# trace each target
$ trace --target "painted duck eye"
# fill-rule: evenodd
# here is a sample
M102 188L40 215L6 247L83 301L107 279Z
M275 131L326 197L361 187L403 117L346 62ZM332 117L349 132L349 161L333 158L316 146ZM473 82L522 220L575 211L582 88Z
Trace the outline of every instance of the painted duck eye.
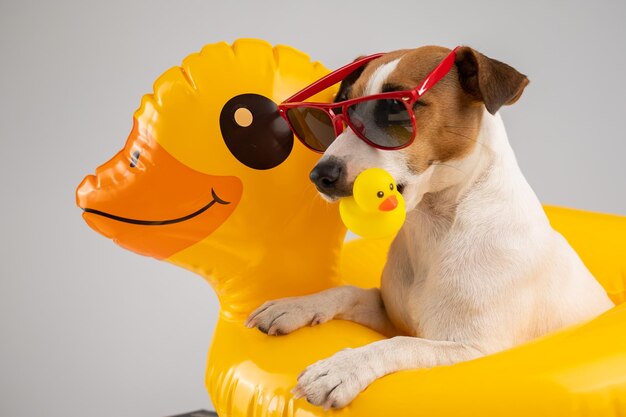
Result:
M137 164L141 153L140 152L139 150L136 150L132 152L131 157L131 161L129 165L132 168L136 167Z
M379 191L377 194L378 198L382 198L384 197L384 193L383 191Z
M389 185L389 189L393 191L394 187L392 183Z
M240 162L253 169L262 170L274 168L287 159L293 147L293 135L287 123L280 117L276 104L266 97L256 94L242 94L232 98L223 106L220 116L220 126L223 139L231 154Z

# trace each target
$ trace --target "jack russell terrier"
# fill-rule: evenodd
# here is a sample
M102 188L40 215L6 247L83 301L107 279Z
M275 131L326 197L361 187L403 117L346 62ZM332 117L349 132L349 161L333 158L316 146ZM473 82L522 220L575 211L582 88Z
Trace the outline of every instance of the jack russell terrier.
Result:
M304 369L293 392L316 406L343 408L376 379L397 371L456 364L506 349L566 326L588 320L613 307L613 303L564 238L551 227L538 199L519 169L498 111L501 106L516 103L528 83L527 77L508 65L488 57L466 46L453 50L430 46L377 55L349 74L341 73L342 82L335 103L307 107L308 102L293 106L297 111L288 117L293 131L307 146L325 153L310 175L322 196L331 202L350 194L355 177L366 168L381 167L394 177L406 201L407 220L391 245L379 288L367 289L344 285L315 294L266 302L251 314L245 323L270 335L283 335L307 325L317 325L332 319L349 320L374 329L390 338L357 348L343 350Z

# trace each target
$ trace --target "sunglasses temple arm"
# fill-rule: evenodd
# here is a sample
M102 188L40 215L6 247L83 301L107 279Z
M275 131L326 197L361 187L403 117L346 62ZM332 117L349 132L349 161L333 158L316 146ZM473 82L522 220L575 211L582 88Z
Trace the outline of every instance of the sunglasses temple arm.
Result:
M295 94L284 101L285 103L292 102L300 102L320 92L342 80L359 67L383 55L385 53L377 53L351 63L346 65L318 80Z
M451 68L454 64L456 60L456 52L459 47L455 47L444 59L414 91L417 93L417 98L421 97L421 96L445 76L449 72Z

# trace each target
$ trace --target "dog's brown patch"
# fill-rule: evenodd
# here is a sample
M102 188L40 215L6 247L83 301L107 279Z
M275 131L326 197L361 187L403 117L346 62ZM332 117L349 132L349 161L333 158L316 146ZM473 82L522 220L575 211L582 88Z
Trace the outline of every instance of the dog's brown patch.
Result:
M410 168L417 173L424 172L434 161L443 162L453 159L459 159L469 154L477 144L477 137L484 108L493 114L504 104L513 104L521 95L524 88L528 83L528 79L510 66L489 58L467 47L461 47L457 52L456 64L445 77L425 94L415 109L417 124L417 135L413 144L402 152L409 154ZM397 66L384 83L387 87L401 90L414 88L443 60L451 50L433 45L410 50L400 50L389 53L368 64L349 90L349 98L361 97L364 93L368 82L380 66L400 58Z

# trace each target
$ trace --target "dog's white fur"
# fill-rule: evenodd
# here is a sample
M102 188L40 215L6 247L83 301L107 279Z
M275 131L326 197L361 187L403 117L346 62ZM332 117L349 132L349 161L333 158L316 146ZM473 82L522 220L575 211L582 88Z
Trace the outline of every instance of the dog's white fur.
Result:
M335 318L352 320L394 337L358 348L345 350L310 366L301 374L294 392L312 403L329 407L341 407L352 401L356 395L376 379L396 371L453 364L505 349L556 329L594 317L614 305L563 237L552 229L538 199L520 171L507 137L501 117L484 112L476 145L468 156L441 164L436 161L422 173L416 174L408 169L405 153L377 150L367 145L348 129L326 150L324 158L334 157L346 161L347 177L353 179L365 168L382 167L393 175L397 182L406 185L403 193L407 203L407 221L392 244L379 289L366 290L347 286L330 289L310 296L289 298L266 303L250 315L247 325L261 327L270 334L284 334L309 324L317 324ZM397 64L397 60L380 67L368 82L367 94L379 92L384 80Z

